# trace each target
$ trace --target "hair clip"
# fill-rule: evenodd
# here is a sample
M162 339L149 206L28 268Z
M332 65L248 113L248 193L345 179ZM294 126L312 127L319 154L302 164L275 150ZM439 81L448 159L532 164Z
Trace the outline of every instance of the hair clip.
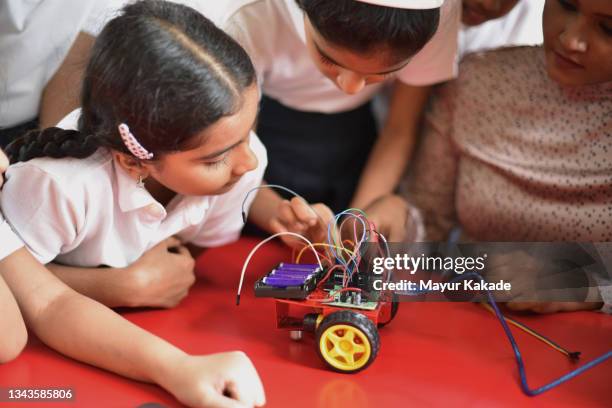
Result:
M146 150L137 140L134 135L130 132L129 128L126 124L122 123L118 127L119 132L124 143L127 148L133 155L139 159L144 160L149 160L153 158L154 154Z

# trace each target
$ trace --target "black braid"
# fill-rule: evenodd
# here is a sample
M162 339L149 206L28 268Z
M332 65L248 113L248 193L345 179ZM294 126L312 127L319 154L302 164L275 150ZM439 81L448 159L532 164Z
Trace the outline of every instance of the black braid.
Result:
M131 1L119 15L107 23L94 44L82 84L81 114L78 123L78 131L53 128L26 133L7 147L7 154L13 163L40 157L61 158L86 158L102 147L129 154L118 132L118 125L125 122L141 144L158 159L166 153L192 148L195 139L200 145L204 140L192 138L222 118L233 115L241 108L243 101L242 93L254 84L256 78L254 68L245 50L235 41L197 11L186 6L159 0Z
M43 130L32 130L10 143L5 150L7 155L12 163L29 160L40 157L64 158L66 157L81 158L85 158L91 155L100 147L98 138L91 135L87 135L75 130L67 130L55 127L51 127Z

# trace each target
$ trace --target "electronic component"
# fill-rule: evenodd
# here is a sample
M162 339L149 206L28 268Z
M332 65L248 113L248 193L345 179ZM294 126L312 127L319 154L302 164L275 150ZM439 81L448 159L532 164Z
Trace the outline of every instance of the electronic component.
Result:
M318 264L297 264L281 263L266 275L255 283L255 297L270 297L290 299L305 299L316 287L320 279L324 276L326 269L321 269Z

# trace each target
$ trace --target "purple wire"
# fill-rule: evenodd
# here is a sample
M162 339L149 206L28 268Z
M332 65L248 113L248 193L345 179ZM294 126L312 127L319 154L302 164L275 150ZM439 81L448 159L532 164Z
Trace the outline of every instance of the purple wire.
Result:
M521 387L524 393L530 396L536 396L549 390L573 378L591 368L602 363L612 357L612 349L599 357L568 373L547 384L535 389L531 389L528 384L526 376L525 365L517 343L503 315L490 291L486 290L487 297L494 311L504 330L513 349L519 372L521 383ZM472 276L484 281L484 278L476 272L467 272L459 277L451 280L458 281L466 278Z

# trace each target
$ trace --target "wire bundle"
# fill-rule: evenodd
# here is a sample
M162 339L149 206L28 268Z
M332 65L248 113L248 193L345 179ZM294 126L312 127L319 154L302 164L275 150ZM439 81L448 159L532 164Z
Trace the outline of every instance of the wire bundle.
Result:
M328 223L327 230L327 243L312 243L306 238L298 234L287 232L279 233L267 238L256 246L249 255L243 266L237 297L238 305L241 290L247 266L254 253L265 243L272 239L282 235L290 235L303 240L306 244L294 258L293 263L299 263L305 250L310 248L323 269L322 260L326 262L326 266L329 268L328 273L318 284L319 288L329 279L332 273L341 270L343 275L342 288L331 293L327 301L333 301L337 293L360 290L349 286L355 273L357 274L366 248L364 244L371 241L377 243L379 252L383 255L382 242L385 247L387 256L389 256L389 248L385 238L367 218L365 212L359 209L350 208L336 215L333 220ZM248 198L254 191L264 188L270 188L283 190L307 203L299 194L292 190L280 185L269 184L259 186L250 190L245 196L242 205L242 214L243 222L246 222L247 214L245 207ZM341 233L350 221L354 222L351 229L353 240L341 239ZM317 251L316 248L323 248L325 251ZM388 271L387 281L392 273Z

